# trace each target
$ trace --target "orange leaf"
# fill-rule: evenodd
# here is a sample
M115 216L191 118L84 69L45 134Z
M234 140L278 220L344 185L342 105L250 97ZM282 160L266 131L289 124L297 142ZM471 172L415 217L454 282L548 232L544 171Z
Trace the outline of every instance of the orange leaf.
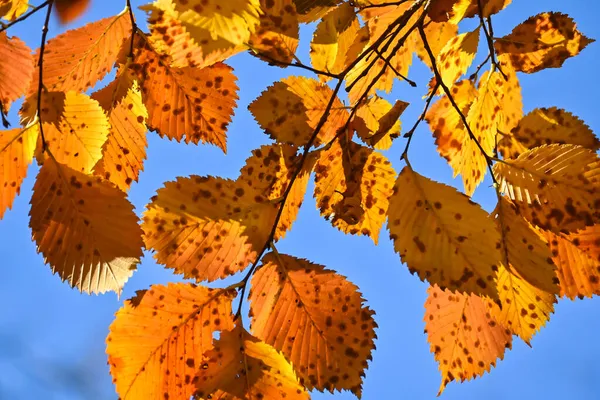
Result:
M83 14L88 7L91 0L54 0L54 5L58 14L59 19L62 24L66 24L72 22Z
M5 31L0 34L0 105L2 113L7 114L12 103L26 93L31 82L34 69L33 58L31 54L31 50L26 44L16 37L9 38Z

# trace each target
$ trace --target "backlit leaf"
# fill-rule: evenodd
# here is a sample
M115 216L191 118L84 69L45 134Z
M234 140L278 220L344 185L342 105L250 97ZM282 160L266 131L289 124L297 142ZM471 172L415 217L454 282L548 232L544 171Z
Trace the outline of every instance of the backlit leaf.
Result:
M1 111L5 114L9 111L11 104L20 97L25 94L28 89L31 82L34 69L33 58L31 54L31 50L26 44L16 37L9 38L5 31L0 34L0 103Z
M299 23L293 0L260 0L261 8L263 13L260 17L260 23L248 41L248 47L253 51L267 56L262 58L269 62L273 59L280 62L289 63L293 61L299 41Z
M511 132L507 132L499 143L499 149L506 158L516 158L525 151L544 145L557 144L573 144L597 151L600 147L600 142L588 126L581 120L569 112L555 107L549 108L537 108L525 116Z
M436 286L428 287L428 297L425 304L425 323L430 349L439 365L439 369L442 375L442 381L438 396L442 392L448 383L455 380L462 382L481 376L495 366L498 359L503 359L506 348L511 348L512 338L510 331L495 320L489 313L484 300L474 295L469 295L454 293L448 290L442 290Z
M478 28L470 32L461 34L451 39L441 50L437 57L437 63L442 80L448 87L452 87L459 78L466 73L468 69L471 65L477 52L479 42L480 30Z
M391 194L396 174L389 160L384 156L368 148L352 142L335 141L330 148L321 152L315 166L315 196L321 215L331 220L333 226L346 233L369 236L376 244L378 241L379 233L385 221L388 204L388 199Z
M458 35L458 29L457 25L447 22L429 22L424 29L424 31L433 54L436 58L447 43ZM431 68L431 60L425 48L420 35L416 35L412 38L415 42L415 51L417 55L421 60L424 63Z
M38 125L35 124L29 127L14 129L0 132L0 189L0 219L2 219L6 210L11 209L15 197L20 194L20 189L27 172L28 167L33 158L39 130Z
M400 136L401 128L401 123L399 118L409 104L398 99L393 105L386 100L378 96L373 96L359 106L353 124L359 137L367 144L379 150L388 150L392 145L392 140Z
M197 397L224 400L238 400L253 399L276 400L282 399L299 400L308 400L310 396L299 382L292 367L281 353L272 347L253 336L239 324L234 329L222 332L219 339L214 341L214 348L204 353L204 359L197 383L197 389L196 393Z
M314 79L291 76L273 84L256 99L248 107L259 124L272 138L280 142L303 146L308 143L326 110L332 96L333 92L327 85ZM336 96L326 121L316 138L314 144L319 145L328 142L335 137L339 130L348 120L349 114L340 100Z
M374 329L377 325L373 319L373 311L363 305L364 301L357 287L338 274L305 260L270 252L263 259L263 265L253 277L250 298L251 303L252 331L256 336L283 353L292 364L302 383L309 389L327 390L332 391L346 389L360 396L363 372L374 348ZM292 336L296 340L286 340Z
M139 174L143 169L143 163L146 156L146 127L145 123L148 117L147 111L142 102L142 96L137 81L133 80L128 71L123 71L116 80L103 89L93 94L92 98L98 101L108 115L111 127L109 136L103 150L103 157L94 168L94 173L112 182L123 191L127 191L133 181L137 182Z
M510 34L495 41L495 49L500 54L508 54L516 70L528 73L536 72L546 68L557 68L562 66L566 59L575 56L595 40L587 38L576 29L576 25L572 18L564 14L551 12L544 12L530 18L514 28Z
M574 145L545 145L522 153L517 159L507 161L494 165L494 171L503 191L514 201L520 214L536 226L556 232L568 232L590 226L600 221L600 200L598 194L600 190L600 159L593 151Z
M195 391L196 376L203 362L203 354L213 348L213 332L221 330L227 330L233 328L233 317L231 313L231 301L236 295L235 291L208 288L185 283L171 284L166 286L154 285L148 290L138 291L136 296L125 302L124 306L116 313L116 317L110 328L107 343L108 365L119 395L122 400L135 400L165 398L180 400L189 399Z
M455 291L485 295L495 299L498 295L494 279L501 257L499 250L500 236L493 222L482 208L467 197L453 188L431 180L416 173L409 167L405 167L398 177L390 203L388 213L388 229L396 251L412 273L416 272L422 280L427 280L431 283Z
M54 5L56 9L59 19L62 24L66 24L72 22L83 14L89 6L90 0L54 0Z
M30 224L38 249L52 269L60 278L79 290L88 293L120 292L124 284L132 274L142 255L142 233L132 206L127 200L124 193L100 178L84 174L56 162L50 158L43 165L36 180L31 201Z
M29 7L28 0L0 0L0 16L7 20L12 21L19 17L28 11Z

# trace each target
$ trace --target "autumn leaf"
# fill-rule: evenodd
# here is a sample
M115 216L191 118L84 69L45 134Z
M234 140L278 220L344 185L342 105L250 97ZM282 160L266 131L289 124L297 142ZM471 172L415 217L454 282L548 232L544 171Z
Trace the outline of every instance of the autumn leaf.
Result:
M502 97L500 100L500 119L498 123L498 132L505 135L515 128L523 116L523 103L521 87L518 77L512 63L506 55L499 55L497 60L501 68L501 74L504 79L496 80L498 86L498 90L502 92ZM498 146L500 148L500 139Z
M356 117L352 120L353 126L356 130L358 135L365 143L374 148L380 150L389 150L392 145L392 140L400 136L401 128L400 116L408 106L410 104L397 99L393 106L386 100L378 96L373 96L359 106L356 112Z
M13 21L18 18L26 12L29 8L28 0L0 0L0 16L6 20Z
M236 400L242 400L252 398L270 400L288 399L293 400L308 400L310 397L303 386L299 384L292 367L280 352L249 333L238 323L234 329L222 332L219 338L213 344L214 348L205 352L202 365L197 382L196 396L202 398Z
M500 235L485 211L466 196L452 188L419 175L407 166L401 172L395 184L388 211L388 229L396 251L412 273L416 272L421 279L454 291L484 295L496 300L498 294L494 280L501 258L499 250Z
M510 201L501 197L494 214L496 223L502 235L501 245L502 261L498 272L497 281L500 307L491 308L493 317L501 324L528 343L534 334L546 324L554 310L554 305L559 289L554 265L547 242L543 240L529 223L519 216Z
M438 395L442 393L448 383L457 380L461 382L475 378L482 375L496 365L497 359L503 359L506 348L510 349L512 345L512 339L510 331L497 322L489 313L484 300L474 295L467 295L439 289L436 285L427 289L428 297L425 304L425 329L430 349L439 365L439 369L442 375L442 381Z
M73 21L82 15L89 6L90 0L54 0L54 5L58 14L59 21L63 24L69 23Z
M334 142L329 149L324 149L320 154L315 167L315 187L314 196L317 201L317 207L324 218L331 219L332 225L345 233L368 236L377 244L380 231L385 221L388 204L388 199L391 194L396 173L388 159L384 156L368 148L349 141L338 141Z
M262 12L261 7L260 0L232 0L225 2L218 0L172 0L175 6L175 10L180 13L179 18L188 28L194 38L194 28L202 28L210 32L212 40L216 40L220 38L224 39L235 45L242 44L248 41L251 35L256 29L259 22L259 17Z
M325 16L323 18L316 28L311 44L310 52L311 62L314 68L336 74L341 73L346 66L346 55L349 49L356 37L360 26L353 7L348 3L343 3ZM320 79L326 81L330 77L319 75Z
M216 145L224 151L226 150L226 131L231 119L238 97L236 79L230 66L220 63L204 68L185 67L179 68L170 67L168 57L160 55L141 37L136 43L134 54L134 63L130 65L130 69L140 84L144 104L148 111L148 127L163 136L180 141L185 138L186 143L208 142Z
M443 82L447 87L451 88L458 79L467 72L472 63L477 52L480 33L479 28L470 32L461 34L451 39L440 51L436 59L440 76Z
M248 41L248 47L252 50L253 54L257 55L269 62L273 60L283 63L291 63L294 59L296 50L299 43L299 24L298 17L293 0L260 0L262 13L260 17L260 22L256 30L251 36Z
M72 91L82 92L93 86L111 71L125 42L131 35L131 24L129 16L125 11L120 14L94 22L77 29L68 31L48 41L45 47L43 62L43 83L48 91ZM39 78L36 73L29 92L37 91Z
M31 82L34 69L33 58L31 54L31 50L26 44L16 37L9 38L5 31L0 34L0 110L4 116L9 110L13 102L26 93Z
M53 273L57 273L63 281L68 281L70 286L87 293L103 293L109 291L120 293L124 284L132 274L142 255L142 233L132 206L126 199L126 195L108 182L96 177L79 172L50 158L43 165L36 180L31 201L30 224L38 250L52 269Z
M124 70L115 80L102 90L92 94L92 98L98 101L101 106L107 113L111 127L108 139L103 148L103 157L94 168L94 173L112 182L123 191L127 191L133 182L138 180L139 173L143 170L143 163L146 156L146 121L148 117L147 111L142 102L142 96L137 81L133 80L128 71Z
M110 128L109 120L97 101L84 94L70 91L66 93L60 92L43 92L39 118L41 118L47 146L52 155L58 162L66 165L73 169L87 174L91 172L96 164L102 157L102 147L107 140ZM25 103L21 111L24 123L30 124L36 121L37 113L35 108L36 104L36 96L31 96ZM37 148L42 148L40 143Z
M588 38L576 29L576 25L572 18L564 14L551 12L544 12L530 18L514 28L510 34L495 41L495 49L500 54L508 54L513 65L517 71L532 73L548 68L557 68L562 66L566 59L577 55L594 40Z
M543 232L544 237L548 240L553 260L556 265L560 288L560 295L571 299L589 297L600 294L600 225L595 225L569 234L562 233L556 234L547 231Z
M600 219L600 202L598 195L600 184L598 177L600 173L600 161L593 151L574 145L554 145L538 147L521 154L517 159L505 161L494 166L495 174L501 189L517 206L519 213L536 226L556 233L574 231L597 223Z
M231 302L235 295L235 291L208 288L187 283L171 283L166 286L154 285L148 290L138 291L136 296L126 302L118 312L109 330L107 345L108 362L116 389L121 399L128 400L164 398L179 399L189 399L195 391L198 371L203 362L203 354L213 348L213 332L233 329L233 317L231 311Z
M436 58L447 43L458 35L458 26L449 22L430 22L424 27L424 31L433 54ZM415 52L421 61L429 67L432 68L430 56L426 50L420 35L414 35L413 39L415 43Z
M179 14L175 9L175 4L170 0L157 0L152 3L140 7L148 13L148 24L150 31L148 38L152 46L159 53L168 55L170 59L170 66L178 68L189 67L203 68L225 60L231 56L244 50L246 47L242 45L236 45L222 38L213 39L209 29L196 27L192 28L185 25L179 19Z
M364 301L357 287L340 275L308 261L277 253L268 253L262 260L263 264L253 276L250 296L253 334L283 353L292 364L302 383L310 390L314 388L321 391L350 390L360 398L363 372L374 348L374 329L377 325L373 319L373 311L363 305ZM286 314L285 320L281 322L279 315Z
M297 10L300 22L307 23L316 21L326 16L330 12L334 10L344 0L293 0Z
M525 116L511 132L505 134L499 142L499 149L506 158L516 158L526 151L543 145L558 144L569 144L578 145L593 150L600 150L600 142L589 127L578 117L565 110L554 107L549 108L539 108L535 109Z
M19 128L0 132L0 189L0 221L3 217L5 212L10 209L16 196L20 194L20 189L27 172L28 167L33 158L38 136L39 130L37 123L23 128Z
M320 121L330 102L333 92L326 84L310 78L291 76L273 84L249 105L249 109L259 124L269 136L280 142L303 146L308 143ZM337 96L333 101L325 123L320 130L314 142L316 146L328 142L334 138L340 128L344 126L349 118L349 113Z

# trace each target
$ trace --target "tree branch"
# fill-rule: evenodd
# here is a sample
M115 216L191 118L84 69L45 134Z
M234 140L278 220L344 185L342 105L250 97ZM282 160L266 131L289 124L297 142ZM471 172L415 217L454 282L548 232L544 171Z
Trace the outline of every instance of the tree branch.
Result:
M43 62L49 23L53 5L55 0L46 1L47 11L44 24L42 29L42 33L40 50L38 62L39 75L38 78L37 103L37 111L38 121L40 133L42 144L42 152L45 152L47 149L47 143L45 139L44 133L41 113L41 109L42 93L44 89L43 80Z
M40 10L47 6L55 0L46 0L46 1L39 5L33 8L33 9L7 24L3 25L1 29L0 27L0 32L3 32L18 23L24 21Z

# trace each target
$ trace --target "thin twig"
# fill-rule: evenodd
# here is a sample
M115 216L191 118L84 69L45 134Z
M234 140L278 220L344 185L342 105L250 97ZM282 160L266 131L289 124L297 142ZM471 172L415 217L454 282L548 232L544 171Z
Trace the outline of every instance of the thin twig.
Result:
M24 14L18 18L3 26L0 30L1 33L18 23L23 21L27 19L31 16L36 13L40 10L47 6L51 3L53 3L53 0L46 0L46 1L39 5L34 8L28 12Z
M135 37L138 30L138 28L131 4L131 0L126 0L126 7L127 7L130 18L132 31L131 38L129 56L133 61L134 51L134 47Z
M401 159L408 160L408 152L412 139L417 128L420 124L425 118L431 104L432 100L437 92L439 88L439 83L438 82L430 93L426 101L426 103L422 113L411 129L403 136L408 138L405 148L401 156Z
M375 50L376 53L387 65L395 74L396 76L405 81L411 86L413 87L417 87L417 83L413 81L399 72L391 63L389 59L385 58L378 50Z
M475 81L477 80L478 75L480 71L487 63L490 59L491 58L491 54L488 54L486 58L477 66L476 70L469 78L470 80Z
M306 70L314 73L318 75L328 76L328 77L336 79L339 77L339 74L330 73L330 72L317 69L311 67L307 65L301 63L297 61L292 63L287 63L273 58L266 54L256 51L258 50L251 49L257 56L266 59L271 65L275 65L287 67L294 67Z
M48 32L48 28L54 0L49 0L51 1L46 2L47 7L47 11L44 24L42 30L41 44L40 49L38 63L39 74L38 79L37 104L37 111L40 134L41 139L42 143L42 152L45 152L47 149L47 143L45 139L42 120L41 111L42 93L44 88L43 81L43 62L47 36Z
M482 0L478 0L478 13L481 25L483 29L485 34L491 60L492 63L498 70L501 73L505 80L509 80L507 76L502 70L496 59L495 54L495 50L493 40L493 32L491 22L491 17L488 17L488 23L490 28L489 32L485 20L483 16L483 9Z

